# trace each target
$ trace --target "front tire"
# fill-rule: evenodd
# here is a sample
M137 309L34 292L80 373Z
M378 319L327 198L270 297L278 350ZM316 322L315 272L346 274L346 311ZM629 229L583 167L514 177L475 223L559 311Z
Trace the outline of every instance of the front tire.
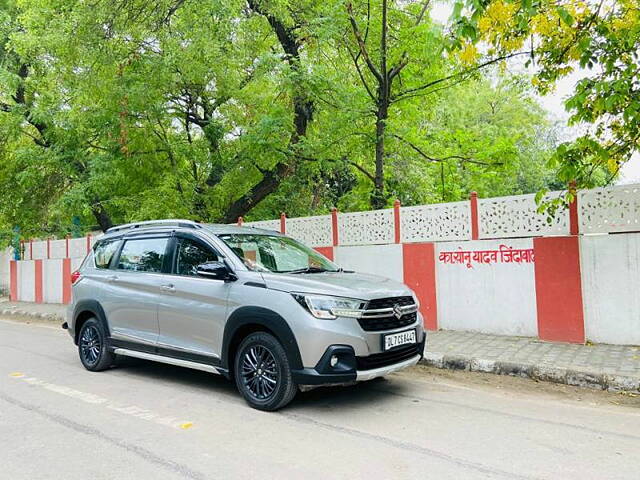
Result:
M234 364L234 375L237 388L248 404L254 408L266 411L275 411L287 405L294 397L297 391L297 385L293 380L287 355L279 341L271 334L264 332L256 332L246 337L241 343L236 354Z
M90 318L83 324L78 336L78 349L81 362L86 369L90 371L101 371L110 367L114 361L114 354L108 350L106 339L107 337L103 324L95 318Z

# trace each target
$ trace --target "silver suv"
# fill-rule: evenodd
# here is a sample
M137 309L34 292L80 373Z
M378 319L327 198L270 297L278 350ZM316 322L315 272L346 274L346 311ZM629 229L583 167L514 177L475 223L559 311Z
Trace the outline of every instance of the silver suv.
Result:
M90 371L105 370L113 364L116 355L129 356L218 373L235 380L238 389L250 406L263 410L275 410L289 404L299 387L349 383L379 377L417 363L423 355L425 335L416 297L407 286L389 279L343 270L323 256L293 239L277 232L246 227L201 224L185 220L165 220L130 224L111 228L98 241L79 269L72 274L73 301L65 325L78 348L81 362Z

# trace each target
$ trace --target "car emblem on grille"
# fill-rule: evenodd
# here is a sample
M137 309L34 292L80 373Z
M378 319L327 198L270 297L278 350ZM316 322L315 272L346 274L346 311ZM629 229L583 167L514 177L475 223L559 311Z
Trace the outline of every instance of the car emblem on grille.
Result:
M403 311L400 305L399 304L395 304L393 307L393 311L394 315L397 319L400 319L402 317L403 313Z

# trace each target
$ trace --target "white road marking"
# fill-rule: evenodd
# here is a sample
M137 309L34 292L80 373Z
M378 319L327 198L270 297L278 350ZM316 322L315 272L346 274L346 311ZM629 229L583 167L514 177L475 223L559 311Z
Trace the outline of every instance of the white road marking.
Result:
M189 421L176 419L175 417L162 416L150 410L133 405L121 404L95 394L84 392L68 387L44 381L35 377L27 376L18 372L9 373L9 377L21 380L33 386L39 387L50 391L94 405L101 405L106 408L120 413L162 425L168 426L177 429L185 430L193 427L193 423Z

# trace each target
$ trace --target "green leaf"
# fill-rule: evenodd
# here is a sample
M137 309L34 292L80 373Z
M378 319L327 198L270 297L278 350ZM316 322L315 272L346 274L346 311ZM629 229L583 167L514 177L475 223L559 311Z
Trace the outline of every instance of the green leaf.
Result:
M558 5L557 10L559 15L561 19L566 25L571 26L572 26L574 22L574 18L571 15L564 7Z

